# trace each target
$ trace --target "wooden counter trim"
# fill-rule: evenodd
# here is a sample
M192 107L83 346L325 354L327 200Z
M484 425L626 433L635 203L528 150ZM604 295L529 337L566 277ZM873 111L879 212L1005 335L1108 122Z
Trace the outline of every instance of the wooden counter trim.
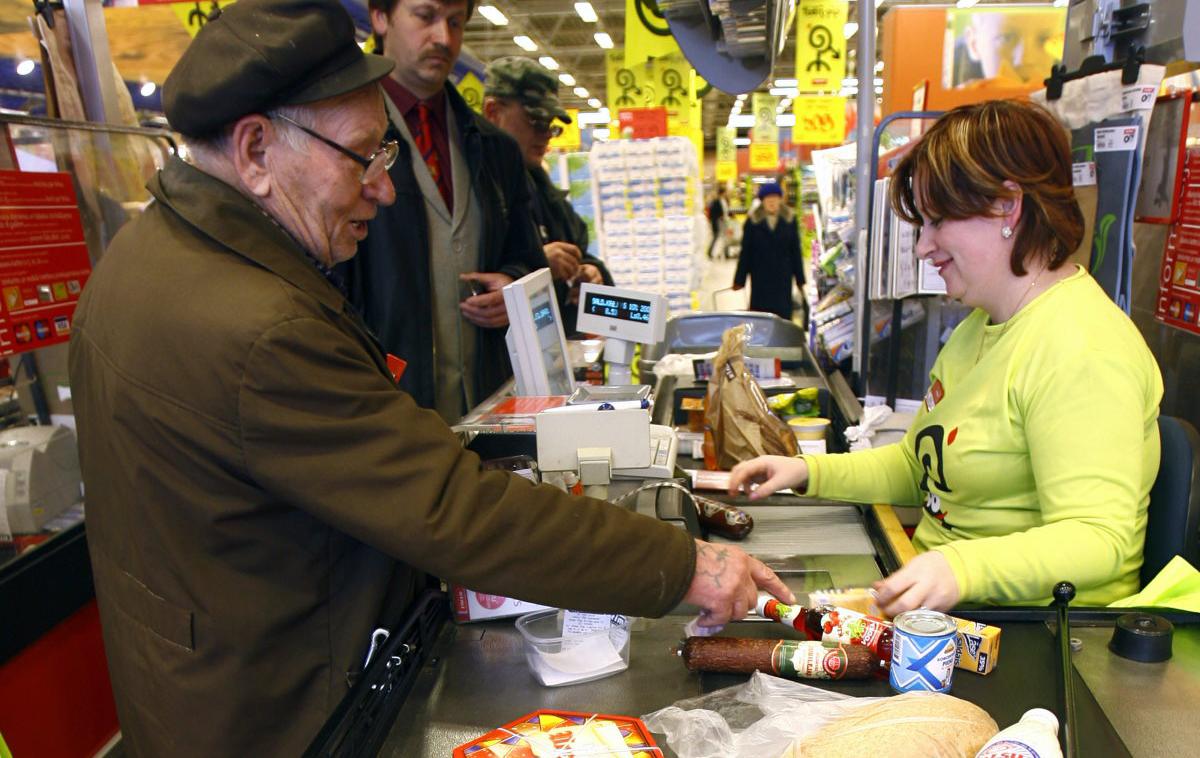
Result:
M903 565L917 555L910 540L904 531L891 505L887 504L873 504L871 508L880 526L880 530L897 560Z

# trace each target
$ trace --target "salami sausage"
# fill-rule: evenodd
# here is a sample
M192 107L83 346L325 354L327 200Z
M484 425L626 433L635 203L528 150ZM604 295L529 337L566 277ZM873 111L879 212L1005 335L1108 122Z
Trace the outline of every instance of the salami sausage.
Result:
M680 653L688 670L724 673L753 673L756 669L790 679L866 679L876 675L881 669L882 663L879 657L867 647L839 645L828 647L817 641L715 637L688 637Z

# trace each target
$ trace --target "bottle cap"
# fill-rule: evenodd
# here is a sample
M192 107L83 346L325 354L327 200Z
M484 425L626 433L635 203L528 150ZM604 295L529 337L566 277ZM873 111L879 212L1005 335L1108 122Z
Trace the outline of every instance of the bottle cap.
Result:
M1020 721L1032 721L1046 726L1053 734L1057 735L1059 728L1059 722L1057 717L1053 712L1043 708L1034 708L1029 710L1021 717Z
M1118 617L1109 646L1110 650L1121 657L1141 662L1158 662L1168 660L1172 655L1172 641L1173 626L1168 620L1159 615L1147 613L1127 613Z

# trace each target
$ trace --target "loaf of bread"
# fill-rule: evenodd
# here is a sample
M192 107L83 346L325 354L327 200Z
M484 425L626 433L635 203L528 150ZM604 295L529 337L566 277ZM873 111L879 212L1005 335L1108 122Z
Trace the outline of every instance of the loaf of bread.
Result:
M893 758L972 758L989 738L999 732L996 723L984 710L969 702L949 695L919 692L910 692L851 710L847 715L828 724L817 732L796 741L780 758L862 758L866 756L886 756Z

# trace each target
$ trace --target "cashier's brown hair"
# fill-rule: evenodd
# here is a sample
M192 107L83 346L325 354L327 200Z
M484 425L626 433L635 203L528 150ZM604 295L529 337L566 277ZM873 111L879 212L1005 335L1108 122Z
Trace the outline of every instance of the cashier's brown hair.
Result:
M1076 250L1084 234L1084 221L1073 191L1071 154L1066 129L1045 109L1027 101L999 100L958 107L941 116L902 159L894 172L890 192L891 207L899 217L920 227L926 214L931 221L995 215L995 203L1017 196L1003 182L1010 181L1018 185L1023 200L1009 267L1016 276L1024 276L1029 260L1042 257L1050 269L1058 269Z

